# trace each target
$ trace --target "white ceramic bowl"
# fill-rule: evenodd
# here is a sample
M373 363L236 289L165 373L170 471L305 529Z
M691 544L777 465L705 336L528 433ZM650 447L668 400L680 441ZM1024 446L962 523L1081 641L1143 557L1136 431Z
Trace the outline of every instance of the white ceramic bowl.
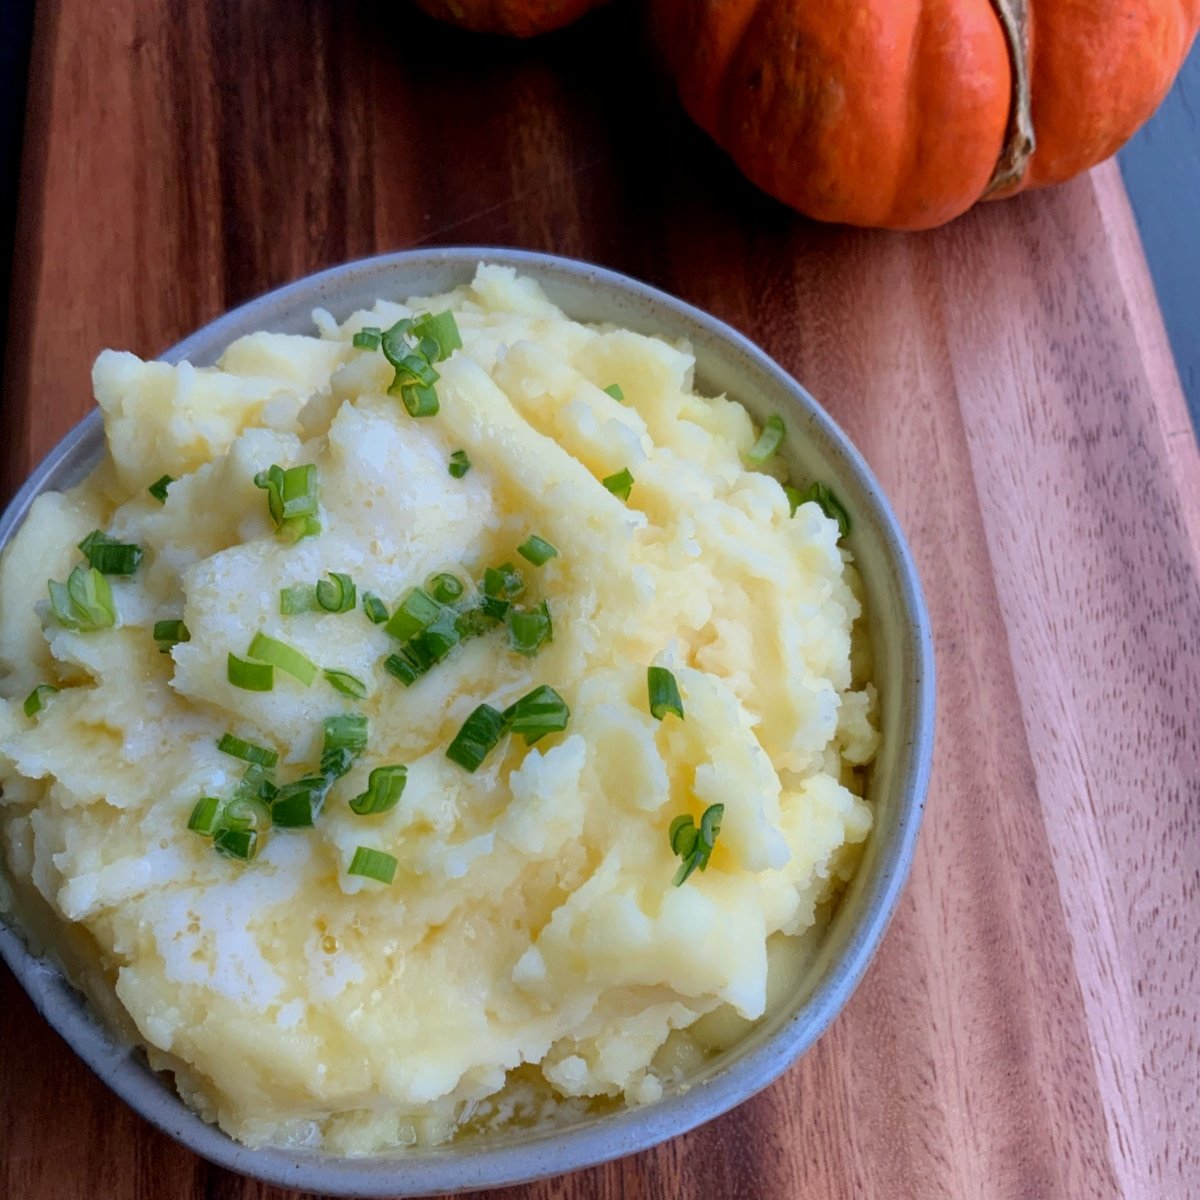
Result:
M11 915L0 926L0 952L45 1018L112 1090L161 1130L217 1164L286 1187L345 1196L422 1195L510 1184L584 1167L652 1146L715 1117L765 1087L807 1050L845 1004L877 948L909 870L925 796L932 749L934 704L932 647L928 619L914 565L894 515L862 458L815 400L765 354L727 325L666 294L599 267L542 254L497 249L467 248L404 252L347 264L293 283L240 307L198 331L162 356L168 362L212 363L232 340L253 331L312 332L311 310L321 305L340 319L382 297L436 294L470 280L478 260L506 264L537 279L556 303L573 318L690 339L697 356L697 389L708 394L726 392L743 403L758 420L779 411L789 428L785 451L796 479L823 479L833 487L854 521L849 540L865 585L875 654L883 739L869 788L877 819L860 866L838 909L802 988L780 1012L764 1020L746 1039L704 1068L688 1086L649 1106L598 1116L559 1130L518 1134L385 1156L346 1158L287 1149L247 1149L190 1112L167 1081L150 1070L141 1052L116 1039L51 958L37 957L24 942ZM37 493L76 484L98 462L104 446L99 411L91 414L41 463L0 520L0 549L12 537Z

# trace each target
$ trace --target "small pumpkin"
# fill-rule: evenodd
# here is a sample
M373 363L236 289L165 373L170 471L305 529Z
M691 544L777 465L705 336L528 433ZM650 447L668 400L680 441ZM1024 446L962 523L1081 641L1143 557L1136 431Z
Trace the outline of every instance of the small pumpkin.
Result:
M652 0L656 27L684 106L752 181L790 206L821 220L904 229L930 228L950 220L982 198L994 198L1068 179L1114 153L1153 112L1169 89L1200 24L1199 0Z
M473 31L527 38L566 26L607 0L416 0L417 5L431 16Z

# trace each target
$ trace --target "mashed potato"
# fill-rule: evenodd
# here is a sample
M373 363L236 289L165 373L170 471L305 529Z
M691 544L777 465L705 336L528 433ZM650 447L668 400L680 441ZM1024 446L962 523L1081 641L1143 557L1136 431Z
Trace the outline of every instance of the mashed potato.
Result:
M688 346L567 320L530 280L483 265L472 284L444 297L378 305L340 325L318 311L318 338L260 333L232 344L214 369L167 365L108 350L94 365L110 456L81 488L40 497L0 565L0 835L9 874L87 939L156 1065L172 1069L187 1101L238 1139L368 1152L554 1111L571 1114L598 1098L647 1103L768 1008L768 990L794 980L803 940L852 871L872 818L859 781L878 743L853 568L835 522L814 502L790 510L781 480L746 463L757 432L739 403L695 395ZM456 575L469 608L487 567L513 562L525 582L524 612L546 602L553 633L531 656L513 651L504 621L461 642L408 687L382 665L401 643L363 612L368 591L389 609L436 572ZM226 732L279 755L266 777L277 785L317 773L325 718L350 711L367 717L368 747L332 784L312 828L269 828L252 802L258 852L248 863L222 855L187 823L201 796L228 800L249 768L217 745ZM394 372L380 351L351 344L355 331L451 309L464 345L437 365L438 414L414 419L388 391ZM46 590L84 560L76 545L96 528L143 551L133 574L107 576L116 623L89 633L55 619ZM501 711L542 685L569 704L569 723L532 744L506 732L473 774L445 754L479 704ZM320 674L308 687L276 666L270 692L235 687L227 665L259 632L361 683L365 697L346 696ZM272 517L258 472L300 464L316 466L320 531L293 541ZM678 887L669 827L724 806L710 861ZM354 580L357 602L350 611L281 613L280 590L330 579L336 571ZM373 767L406 765L403 795L388 811L360 816L348 802L367 792ZM663 665L677 681L685 716L650 714L646 669ZM395 859L391 884L349 871L359 846ZM558 551L538 566L516 552L534 534ZM157 643L154 624L181 619L191 640ZM600 482L627 469L634 481L627 497ZM162 475L173 478L162 504L146 490ZM41 709L26 716L24 698L42 683ZM472 466L460 476L447 468L459 449Z

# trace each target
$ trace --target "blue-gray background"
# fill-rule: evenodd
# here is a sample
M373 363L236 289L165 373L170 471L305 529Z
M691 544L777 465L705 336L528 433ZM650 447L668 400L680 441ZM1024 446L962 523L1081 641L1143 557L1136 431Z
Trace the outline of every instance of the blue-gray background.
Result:
M1121 152L1119 160L1137 220L1194 425L1200 429L1200 49L1194 49L1176 85L1152 121ZM0 304L0 331L6 331L17 198L21 135L35 0L0 0ZM0 369L3 353L5 338L0 343Z

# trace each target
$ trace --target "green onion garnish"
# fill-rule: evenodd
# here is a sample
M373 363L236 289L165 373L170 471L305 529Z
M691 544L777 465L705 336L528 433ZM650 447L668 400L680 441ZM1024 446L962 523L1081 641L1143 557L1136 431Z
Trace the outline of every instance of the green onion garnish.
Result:
M432 576L425 584L433 599L442 604L449 604L461 597L464 591L464 586L461 580L452 573L444 572Z
M536 535L531 535L529 539L518 547L518 553L535 566L540 566L550 559L557 556L559 552L551 543Z
M480 704L469 716L445 752L446 757L470 772L476 771L493 748L497 745L505 730L507 724L505 715L486 704Z
M398 864L394 856L372 848L360 846L356 848L348 870L348 874L367 877L384 884L392 884Z
M143 550L135 544L122 543L98 530L94 530L77 546L88 560L90 566L107 575L129 576L134 573L143 556Z
M227 672L228 681L234 686L250 691L267 692L272 690L274 685L274 668L271 664L262 662L251 662L228 653Z
M799 494L799 503L814 502L818 504L827 518L835 520L839 530L839 539L846 536L851 531L851 521L849 515L836 497L826 485L820 482L815 482Z
M258 763L251 763L247 767L235 791L231 807L236 803L241 810L247 811L256 823L270 814L263 809L274 797L277 790L269 775L268 769Z
M755 465L761 465L774 455L784 440L785 432L785 427L781 417L777 415L772 415L766 421L758 438L746 456L747 461Z
M60 690L55 686L43 683L36 686L25 699L23 705L23 710L26 717L33 718L43 711L49 697Z
M546 641L553 641L552 622L547 602L543 600L537 607L526 611L514 610L508 614L508 623L511 649L528 657L535 655Z
M412 685L425 671L408 653L406 649L386 657L383 663L384 670L401 681L406 687Z
M324 804L332 780L323 775L303 778L280 787L271 804L271 818L274 825L284 828L312 827Z
M320 765L320 775L332 780L347 773L359 755L365 750L368 739L368 719L360 714L339 714L325 719L323 727L323 747Z
M253 829L224 828L214 835L214 848L223 855L241 861L250 861L254 856L257 849L258 833Z
M439 410L439 401L433 385L405 384L399 387L398 392L406 410L411 417L420 418L436 415ZM393 389L389 387L389 394L397 394Z
M187 828L206 837L211 837L217 828L218 820L221 804L219 799L214 796L205 796L198 800L194 807L187 823Z
M433 361L442 361L449 357L453 351L462 347L461 336L453 313L448 310L436 315L426 315L417 319L412 326L412 332L421 340L429 339L437 344Z
M622 388L619 384L614 383L602 389L602 390L612 398L620 402L624 402L625 398Z
M169 653L174 645L190 641L190 632L184 622L180 619L168 619L155 622L153 629L153 639L160 644L160 653Z
M352 345L356 348L374 351L379 349L381 344L382 332L379 327L368 326L353 334Z
M669 831L669 841L672 852L681 858L682 862L673 880L673 885L679 887L697 867L702 871L706 870L720 830L724 808L723 804L715 804L705 809L698 830L691 815L681 815L672 822Z
M161 504L165 504L167 497L169 485L176 481L174 478L165 474L148 487L149 494L153 497Z
M451 455L448 470L450 475L455 478L461 478L470 470L472 465L466 451L462 449L457 449Z
M317 611L319 607L317 600L317 587L311 584L295 584L280 590L280 615L293 615Z
M268 508L280 535L288 542L319 533L322 528L318 519L318 478L316 465L303 464L285 469L275 464L254 476L254 485L268 492Z
M652 716L661 721L668 712L672 713L682 720L684 716L683 705L675 678L670 670L657 666L650 666L647 672L649 700L649 705Z
M388 610L380 597L371 591L363 594L363 609L369 620L376 625L388 621Z
M316 599L321 608L330 613L342 613L350 611L356 607L357 593L355 584L347 574L336 572L329 572L330 580L320 580L316 585Z
M623 468L622 470L606 477L601 481L603 486L619 499L628 500L634 482L634 478L628 468Z
M386 632L404 642L419 633L434 621L440 614L442 610L441 606L421 588L412 588L403 597L385 626Z
M64 627L81 632L93 632L114 626L116 615L110 584L104 575L97 569L77 566L71 572L65 585L53 580L47 581L53 613Z
M400 799L406 785L407 768L404 764L375 767L370 773L367 790L349 802L351 810L360 815L371 815L385 812L393 808Z
M507 600L518 599L525 591L524 579L511 562L507 562L498 567L490 567L485 570L483 581L483 591L486 596Z
M324 677L337 691L346 696L355 699L362 699L366 697L368 691L367 686L361 679L345 671L327 668L322 671Z
M260 631L253 637L247 652L247 657L269 664L290 675L307 687L315 680L318 670L317 665L303 653L291 646Z
M527 746L531 746L548 733L564 731L570 719L570 709L559 693L549 686L542 685L516 702L505 711L503 716L514 734L519 733L524 737Z
M222 752L238 759L267 768L272 768L277 764L279 756L276 751L244 740L226 731L217 742L218 749Z
M789 485L783 485L783 490L786 498L789 504L789 516L794 517L798 507L803 501L802 494L799 489Z
M406 648L413 659L424 666L425 671L435 663L440 662L461 641L457 628L457 615L453 610L443 609L436 620L410 640Z

